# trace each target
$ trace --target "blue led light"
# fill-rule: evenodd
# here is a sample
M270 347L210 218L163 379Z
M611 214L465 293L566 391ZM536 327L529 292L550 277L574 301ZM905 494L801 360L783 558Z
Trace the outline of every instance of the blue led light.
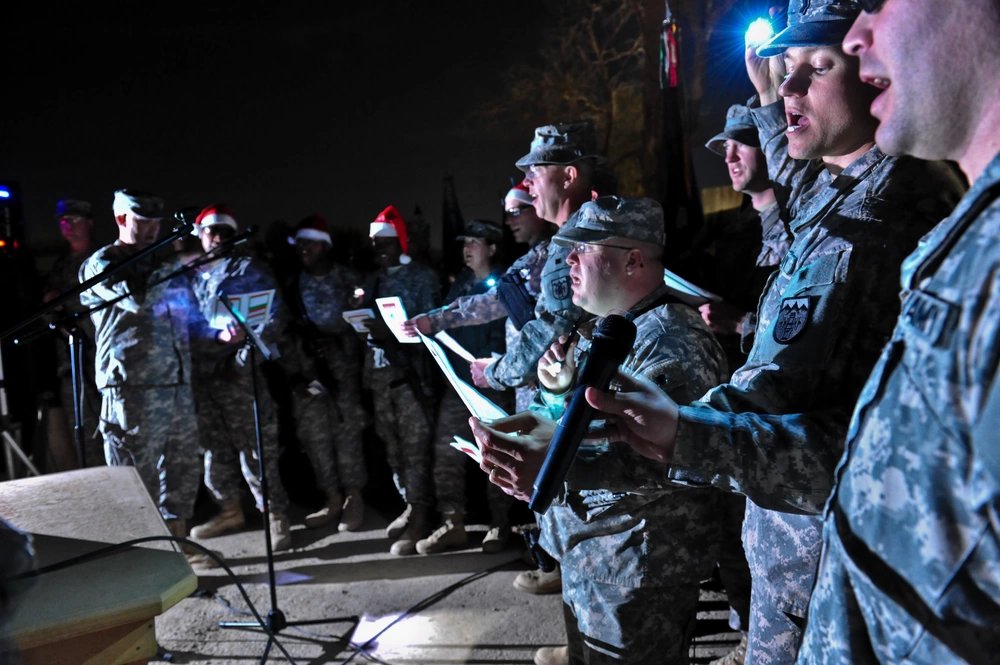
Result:
M493 287L496 283L496 279L492 277L490 277L485 280L485 282L488 287Z
M774 30L769 20L764 18L758 18L751 23L746 32L745 38L747 44L756 47L769 40L774 34Z
M0 186L0 198L7 199L11 197L11 194L9 190L5 187Z

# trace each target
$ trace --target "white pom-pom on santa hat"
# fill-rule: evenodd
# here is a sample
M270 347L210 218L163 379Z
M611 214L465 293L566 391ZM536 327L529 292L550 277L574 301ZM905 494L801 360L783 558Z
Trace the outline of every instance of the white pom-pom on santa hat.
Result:
M413 260L407 255L408 247L408 238L405 222L401 214L394 206L390 205L383 210L370 225L369 238L384 237L394 237L398 239L402 252L400 259L400 264L408 264Z

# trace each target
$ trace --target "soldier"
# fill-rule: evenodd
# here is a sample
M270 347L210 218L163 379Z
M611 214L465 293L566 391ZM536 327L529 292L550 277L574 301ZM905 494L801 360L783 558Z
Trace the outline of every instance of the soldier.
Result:
M687 662L688 645L697 609L700 580L709 574L717 556L717 491L712 488L694 489L670 484L665 478L665 465L644 460L627 448L603 443L583 445L562 491L547 513L559 514L543 532L545 548L561 561L568 647L544 648L536 653L535 664L616 662L637 664ZM676 399L690 399L722 380L726 373L724 353L695 308L675 299L663 282L664 225L662 208L655 201L607 196L585 204L552 241L567 249L574 302L596 317L624 311L637 328L635 344L622 366L647 378ZM482 466L494 483L526 501L530 497L547 439L538 446L521 444L531 435L509 436L501 432L530 430L546 421L528 412L486 426L472 421L484 456ZM560 416L589 344L585 334L578 343L561 337L540 360L538 409L553 418Z
M191 388L189 323L198 317L196 300L186 280L181 276L163 280L180 268L175 259L156 256L143 259L139 264L81 293L80 300L85 307L96 308L91 314L95 329L96 351L95 377L102 399L100 430L104 440L106 462L111 465L134 466L174 536L185 536L198 490L201 462ZM157 237L164 206L163 198L133 189L122 189L115 191L113 209L119 235L117 241L98 250L81 264L80 282L96 277L111 265L153 244Z
M671 465L670 478L708 483L747 495L743 542L753 577L747 663L792 663L798 651L820 552L821 512L831 488L851 408L889 331L899 302L894 268L932 224L951 209L962 188L947 165L887 156L874 145L875 122L867 108L878 91L858 80L858 61L840 51L839 42L860 10L856 2L844 0L792 0L787 28L757 50L747 49L747 67L763 105L750 111L758 126L771 177L793 235L791 247L761 300L754 343L747 362L727 384L713 389L697 403L679 408L661 394L635 383L615 396L615 406L595 392L595 404L616 414L610 434ZM776 77L764 58L783 53L788 76ZM664 417L643 413L645 404ZM811 161L793 165L788 158Z
M996 197L1000 180L1000 90L998 86L1000 7L994 0L969 0L955 5L928 0L862 1L864 9L843 41L846 52L859 58L861 78L879 89L870 111L879 121L875 140L886 153L956 161L972 186L953 213L933 230L903 265L901 284L904 301L896 327L858 401L831 499L826 505L823 555L799 662L807 664L848 663L995 663L1000 645L1000 530L997 518L1000 493L1000 374L1000 203Z
M406 505L405 510L386 529L387 536L394 540L389 551L396 555L416 554L416 542L430 534L429 512L433 503L430 439L435 402L425 350L419 345L403 345L397 341L382 319L378 318L364 321L370 331L364 369L364 384L372 391L376 434L385 442L388 461L398 490ZM376 298L398 296L407 312L427 311L439 304L440 288L436 275L429 267L412 262L407 254L408 242L405 220L394 206L387 206L370 225L370 236L379 268L365 291L372 307Z
M367 472L363 456L362 433L367 417L360 400L363 346L352 328L343 317L344 312L356 306L359 300L354 294L363 280L354 270L334 262L331 252L332 242L327 222L315 213L299 222L294 234L296 248L302 268L297 281L297 299L292 308L298 315L297 335L302 369L291 376L296 432L310 460L319 487L326 495L325 505L305 518L306 526L313 529L334 522L340 531L357 531L364 521L364 505L361 493L367 482Z
M756 127L745 105L732 105L727 112L724 129L706 143L706 147L724 158L733 190L746 195L745 200L737 215L717 224L712 234L714 247L709 277L703 285L724 297L722 301L704 303L699 309L703 319L719 340L727 355L728 368L734 369L742 366L746 359L743 349L751 346L757 304L769 278L784 256L791 240L770 182ZM723 498L719 572L730 606L730 627L743 633L740 643L734 650L710 665L741 665L744 661L750 605L750 574L740 538L745 507L744 496L737 494L727 494Z
M468 538L464 525L466 505L465 456L451 448L455 435L469 436L468 411L455 390L449 386L444 392L439 406L434 441L434 483L438 509L441 513L443 522L439 528L415 545L419 554L431 554L466 546ZM493 222L473 219L466 224L464 235L455 238L461 245L466 268L459 273L446 296L448 303L486 293L494 288L501 276L497 251L502 235L502 229ZM468 351L478 357L502 352L505 346L503 318L497 318L492 321L456 328L452 337ZM488 485L486 489L491 516L490 527L481 545L485 552L499 552L505 545L510 532L508 512L513 502L495 487ZM513 400L508 397L510 393L488 390L483 394L507 411L511 408ZM457 375L466 382L470 381L468 364L449 351Z
M195 392L200 440L205 452L205 484L221 508L217 515L191 530L192 538L207 539L244 528L245 518L240 500L240 475L247 482L259 511L264 511L264 496L261 484L253 399L257 400L264 468L267 475L270 537L274 551L287 550L291 544L288 514L289 500L280 476L276 408L270 393L266 390L260 364L264 361L255 350L256 364L251 364L244 329L234 324L218 298L222 293L229 299L253 293L272 292L269 308L256 321L252 311L241 311L263 342L273 348L287 324L276 282L261 262L244 254L224 255L223 243L235 235L238 225L230 210L220 203L206 206L198 215L192 232L199 238L205 255L218 257L197 267L191 279L201 313L210 326L209 332L195 340ZM254 391L255 379L260 387Z
M71 361L67 340L60 337L57 352L60 401L66 418L70 420L74 429L78 426L82 428L84 449L70 454L55 452L60 470L78 467L78 460L86 466L100 465L104 463L103 445L98 429L100 410L100 396L95 383L94 328L89 316L73 319L76 329L74 333L82 342L82 366L75 369L80 372L81 422L77 424L74 419L74 396ZM47 302L79 284L79 272L83 262L96 250L92 238L94 221L91 202L64 198L57 203L56 219L62 236L67 242L65 250L60 253L46 277L43 301ZM84 311L78 301L64 304L64 313L78 316ZM75 460L81 453L84 459Z

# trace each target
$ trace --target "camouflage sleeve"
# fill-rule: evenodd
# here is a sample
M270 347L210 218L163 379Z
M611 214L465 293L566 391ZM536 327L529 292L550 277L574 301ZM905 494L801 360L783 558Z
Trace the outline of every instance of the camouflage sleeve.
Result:
M459 297L446 306L431 311L427 313L431 326L432 333L456 327L475 325L491 322L506 317L507 313L504 307L497 297L495 288L491 288L487 293Z
M572 302L572 291L570 286L569 269L564 260L569 250L551 244L546 261L541 273L541 289L535 311L536 318L523 326L514 344L507 347L505 355L487 367L485 373L486 378L491 387L498 390L521 386L532 380L535 374L537 361L559 336L571 330L574 324L584 315L583 311Z
M118 281L100 282L82 292L79 297L82 305L89 308L93 308L114 300L119 300L113 305L131 313L137 313L140 309L139 303L130 295L130 291L125 279L119 279ZM81 283L86 281L98 275L110 266L111 262L103 258L104 252L99 250L82 264L79 274L79 279Z

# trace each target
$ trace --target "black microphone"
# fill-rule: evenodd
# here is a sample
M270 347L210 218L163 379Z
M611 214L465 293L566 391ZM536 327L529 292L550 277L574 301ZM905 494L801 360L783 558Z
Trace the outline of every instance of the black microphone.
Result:
M587 387L594 387L606 391L617 369L631 351L635 341L636 331L635 325L623 316L611 314L600 320L594 332L588 357L582 366L568 406L557 425L535 483L529 506L535 513L545 513L557 494L575 458L579 446L594 416L594 410L587 402L584 394Z

